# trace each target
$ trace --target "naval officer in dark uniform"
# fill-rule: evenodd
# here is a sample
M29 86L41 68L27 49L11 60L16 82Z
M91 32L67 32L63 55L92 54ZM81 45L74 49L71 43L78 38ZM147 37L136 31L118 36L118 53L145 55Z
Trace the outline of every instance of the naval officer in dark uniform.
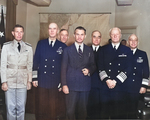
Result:
M98 54L101 48L100 44L102 35L100 31L96 30L94 30L91 35L92 41L92 46L91 46L94 53L94 58L97 70L96 68L96 70L93 74L92 76L91 74L91 89L89 94L88 109L88 119L99 119L100 117L100 93L102 82L99 77L99 74L97 66Z
M98 67L100 78L103 83L101 93L101 109L102 109L101 113L101 117L104 118L108 119L109 118L116 119L125 118L126 116L126 110L124 105L126 96L126 87L124 83L128 78L132 70L132 63L131 65L132 54L131 49L121 44L120 45L121 31L119 28L115 27L110 30L111 43L102 47L99 53L98 60Z
M62 56L63 50L66 46L65 44L56 39L56 38L58 31L58 27L56 23L50 23L49 26L48 30L49 32L49 38L42 40L39 41L37 45L36 52L35 50L33 69L38 71L38 77L37 81L33 81L33 84L36 88L37 86L36 101L36 119L39 120L54 120L56 119L59 108L58 107L58 86L60 82L61 63Z
M139 97L140 95L145 93L149 82L148 77L149 79L149 67L147 55L145 51L140 50L137 48L138 44L138 38L135 34L131 34L133 35L129 36L128 42L129 46L133 52L133 59L131 61L133 65L133 71L129 78L129 82L128 80L127 83L128 87L127 88L129 97L128 98L128 118L131 119L136 119L137 117L137 109Z

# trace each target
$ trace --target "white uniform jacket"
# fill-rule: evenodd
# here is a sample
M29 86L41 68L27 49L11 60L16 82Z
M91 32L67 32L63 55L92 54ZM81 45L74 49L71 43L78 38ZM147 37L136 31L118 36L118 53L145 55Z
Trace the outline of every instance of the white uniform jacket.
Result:
M9 88L26 88L27 84L28 81L32 82L32 73L33 57L33 53L31 45L22 41L20 42L21 46L21 49L19 53L17 46L18 48L18 42L15 40L12 41L4 43L2 50L1 57L1 82L7 82Z

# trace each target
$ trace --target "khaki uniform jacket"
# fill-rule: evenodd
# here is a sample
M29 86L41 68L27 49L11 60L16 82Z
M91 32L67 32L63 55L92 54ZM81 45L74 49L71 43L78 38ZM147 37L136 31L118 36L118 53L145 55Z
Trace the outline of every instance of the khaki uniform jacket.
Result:
M28 81L32 82L32 71L33 57L33 53L31 45L22 41L20 42L21 44L21 49L19 53L17 46L18 48L18 42L16 40L12 40L14 41L4 43L2 50L1 57L1 82L7 82L9 88L25 88L27 87L27 83Z

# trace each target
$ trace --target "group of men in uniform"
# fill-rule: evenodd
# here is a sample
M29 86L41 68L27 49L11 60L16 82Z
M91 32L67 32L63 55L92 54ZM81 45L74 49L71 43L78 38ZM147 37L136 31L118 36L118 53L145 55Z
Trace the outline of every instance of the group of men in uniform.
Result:
M33 59L33 54L31 45L22 41L24 30L23 26L19 25L15 26L12 32L14 39L13 41L5 43L2 49L1 58L1 76L2 88L5 92L7 111L7 120L24 120L26 98L27 90L31 89L31 81L36 88L35 110L36 120L54 120L58 119L62 108L65 115L68 120L74 120L79 119L83 120L88 119L119 119L136 118L136 113L139 95L145 93L148 85L149 71L148 59L146 53L146 52L137 49L138 43L138 37L134 34L131 35L128 40L129 47L125 46L120 43L121 35L121 30L117 27L110 29L110 43L101 47L100 44L102 37L101 31L96 30L92 32L92 46L88 48L83 42L86 37L86 29L79 25L74 31L74 35L75 41L72 45L67 47L65 43L68 41L68 32L66 29L62 29L59 34L60 36L60 41L57 39L58 27L56 23L50 23L48 27L49 37L38 42ZM32 82L32 63L33 65L33 70L37 72L38 77ZM63 96L65 96L65 101L60 101ZM63 91L64 95L59 93Z

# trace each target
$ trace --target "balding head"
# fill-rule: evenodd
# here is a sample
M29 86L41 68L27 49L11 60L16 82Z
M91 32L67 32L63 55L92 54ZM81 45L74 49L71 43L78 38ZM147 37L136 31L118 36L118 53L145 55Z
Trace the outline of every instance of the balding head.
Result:
M121 30L117 27L113 27L115 28L110 29L110 35L112 42L112 43L116 44L119 43L122 35L121 34Z
M58 31L59 33L58 25L55 23L50 23L49 26L49 37L51 40L55 40L57 36Z
M133 35L130 35L128 39L128 43L130 48L133 49L137 48L138 44L138 38L135 34L131 34Z

